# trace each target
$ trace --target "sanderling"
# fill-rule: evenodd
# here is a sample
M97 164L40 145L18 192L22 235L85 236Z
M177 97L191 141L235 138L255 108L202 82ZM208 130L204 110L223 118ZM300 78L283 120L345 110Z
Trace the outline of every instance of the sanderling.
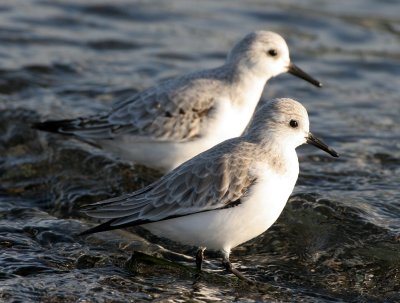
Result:
M111 109L108 113L68 120L50 121L34 124L33 128L74 136L82 140L90 142L126 160L158 169L164 172L169 171L201 152L227 139L241 135L251 118L267 81L271 78L285 72L295 75L317 86L322 86L319 82L308 75L290 61L288 46L281 36L273 32L257 31L249 34L236 44L230 52L224 65L213 69L200 71L164 81L135 95Z
M337 153L310 133L307 110L299 103L291 99L278 99L267 103L260 107L243 135L223 142L187 161L152 184L138 191L90 205L84 211L87 215L98 218L108 219L108 221L82 233L87 234L131 226L141 226L158 236L167 238L182 243L200 247L196 257L197 268L201 269L204 248L219 250L222 254L225 268L241 278L247 279L228 261L231 249L263 233L275 222L282 211L295 185L299 171L299 165L295 147L305 143L309 143L325 151L334 157L338 157Z

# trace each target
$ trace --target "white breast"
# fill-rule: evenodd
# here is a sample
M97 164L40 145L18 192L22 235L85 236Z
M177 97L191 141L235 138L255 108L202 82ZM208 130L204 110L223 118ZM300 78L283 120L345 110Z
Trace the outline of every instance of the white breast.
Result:
M220 142L232 138L240 136L246 127L252 116L254 109L249 106L237 106L233 105L229 102L220 102L218 110L220 113L211 124L209 128L206 136L215 142Z
M207 137L213 140L213 145L228 139L240 136L247 126L253 115L262 93L265 82L264 80L255 78L246 85L243 84L242 89L237 88L237 94L239 95L229 97L236 98L235 102L229 99L221 99L216 105L216 109L217 113L214 119L210 123L207 130L208 132L205 137Z
M256 185L255 185L251 193L251 199L249 199L243 207L240 214L242 224L237 229L239 235L231 241L230 246L234 247L255 237L266 231L278 218L285 206L290 195L293 190L296 179L287 175L270 175L268 181L261 181Z

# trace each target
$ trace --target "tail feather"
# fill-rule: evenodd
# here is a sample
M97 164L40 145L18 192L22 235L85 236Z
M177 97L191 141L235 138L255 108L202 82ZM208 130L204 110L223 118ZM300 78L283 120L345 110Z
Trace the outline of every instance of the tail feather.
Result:
M94 227L84 231L78 234L78 236L88 235L90 234L118 229L124 228L127 227L131 227L140 225L152 222L148 220L138 220L133 222L129 222L124 224L119 224L113 225L111 224L119 219L120 218L116 218L105 222L98 225Z
M42 122L35 123L31 125L32 128L43 131L60 134L72 136L74 135L83 139L112 139L113 135L112 134L113 130L117 129L116 127L108 123L107 119L92 119L92 117L87 118L82 118L63 120L50 120Z
M34 130L35 129L48 132L65 134L66 135L73 135L72 130L74 129L73 124L74 120L49 120L49 121L33 123L31 126Z
M121 228L118 226L111 226L111 223L115 220L110 220L94 227L84 231L78 234L80 236L87 235L100 232L107 231L114 229Z

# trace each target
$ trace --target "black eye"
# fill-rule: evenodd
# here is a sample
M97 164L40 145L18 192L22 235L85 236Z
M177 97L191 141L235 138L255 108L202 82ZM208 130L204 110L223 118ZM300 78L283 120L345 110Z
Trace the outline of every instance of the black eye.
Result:
M297 128L298 126L298 122L295 120L290 120L289 125L293 128Z
M277 56L278 53L277 52L275 49L270 49L268 52L269 55L273 57Z

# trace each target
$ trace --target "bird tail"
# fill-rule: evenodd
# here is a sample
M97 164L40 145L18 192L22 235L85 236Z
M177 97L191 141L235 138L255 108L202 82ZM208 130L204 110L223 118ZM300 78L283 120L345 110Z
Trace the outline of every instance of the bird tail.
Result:
M108 231L116 229L121 229L121 228L137 226L148 223L151 223L151 221L145 220L139 220L122 224L117 224L113 225L114 222L120 219L121 218L115 218L117 219L112 219L80 233L77 235L80 236L87 235L100 232Z
M35 129L48 132L57 133L68 135L73 135L73 130L75 129L74 124L74 120L49 120L47 121L34 123L30 126L34 129Z
M122 227L118 226L111 226L111 223L115 220L110 220L94 227L84 231L78 234L80 236L82 236L100 232L107 231L120 228Z

